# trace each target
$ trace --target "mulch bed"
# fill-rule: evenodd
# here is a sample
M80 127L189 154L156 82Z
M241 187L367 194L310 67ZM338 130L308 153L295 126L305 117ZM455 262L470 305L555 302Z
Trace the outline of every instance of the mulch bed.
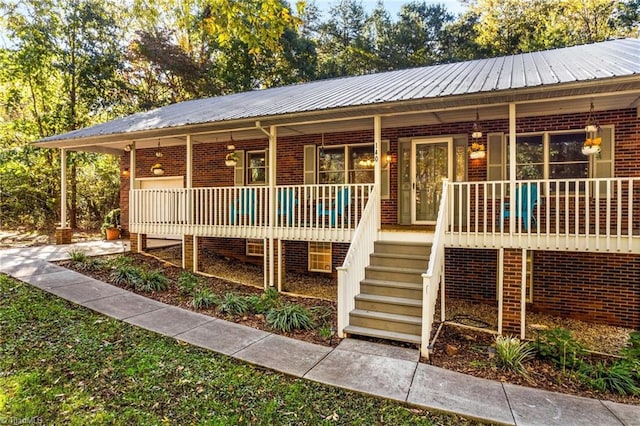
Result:
M90 276L94 278L120 287L164 303L240 324L312 343L335 347L339 344L340 340L337 336L327 339L319 336L317 329L307 330L299 330L289 333L273 330L266 323L263 314L251 314L240 316L232 316L221 314L214 308L196 310L190 304L191 298L180 294L176 285L178 277L185 271L165 261L159 260L153 257L140 254L126 254L133 259L133 264L151 270L159 270L166 276L171 279L172 283L166 291L146 293L138 291L126 286L117 284L112 281L109 270L102 270L91 272L80 270L70 261L56 262L62 266ZM228 281L212 277L202 277L204 286L220 296L230 292L243 296L254 295L259 295L264 292L263 288ZM308 308L323 306L331 312L327 322L335 327L337 323L337 316L336 303L331 301L306 297L295 297L281 293L281 300L286 303L296 303ZM108 259L114 257L113 255L100 257L102 259Z

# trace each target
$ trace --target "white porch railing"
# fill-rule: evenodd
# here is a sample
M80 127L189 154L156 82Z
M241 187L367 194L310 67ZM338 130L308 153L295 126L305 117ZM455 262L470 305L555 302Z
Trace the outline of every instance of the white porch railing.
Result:
M129 221L130 231L135 233L209 236L214 237L267 238L269 226L270 188L261 186L215 187L184 189L156 189L134 190L130 192L130 205ZM373 184L355 184L351 185L305 185L276 187L273 200L276 213L274 226L274 237L282 239L335 241L349 242L363 214L364 208L373 188Z
M338 308L337 317L337 331L340 338L344 337L344 329L348 324L349 313L355 308L355 296L360 293L360 283L365 277L365 267L369 265L369 258L374 249L374 244L378 236L378 228L380 221L380 208L377 197L376 192L372 192L362 213L362 217L352 239L351 244L342 266L337 268L338 274L337 304Z
M611 178L605 179L543 180L517 181L515 185L516 197L509 197L510 185L509 181L483 182L456 182L449 185L449 201L447 231L447 246L496 248L505 247L552 250L627 252L640 252L640 178Z
M447 228L448 211L449 205L448 199L449 195L448 186L448 181L444 179L443 184L442 198L440 202L434 236L429 259L428 270L422 275L423 281L422 329L421 346L421 355L427 358L429 357L429 345L439 288L444 280L445 244L445 232ZM441 300L444 301L444 287L442 285ZM441 309L442 316L441 321L444 321L444 309Z

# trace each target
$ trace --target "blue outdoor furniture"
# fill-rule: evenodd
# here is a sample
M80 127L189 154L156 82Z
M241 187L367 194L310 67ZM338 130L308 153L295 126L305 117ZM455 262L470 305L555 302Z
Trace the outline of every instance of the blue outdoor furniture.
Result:
M335 202L332 202L328 205L323 204L322 202L318 203L317 212L319 220L328 215L331 226L335 226L337 220L337 216L342 216L344 218L345 210L349 205L351 201L350 190L349 188L341 188L336 191L336 197Z
M252 188L244 188L239 191L238 196L231 206L231 224L234 226L241 216L248 216L251 224L255 224L255 217L256 201L255 190Z
M295 207L298 203L295 192L293 188L279 190L278 194L277 207L277 215L285 217L281 223L285 223L289 226L293 225L294 211Z
M535 206L539 203L538 186L534 183L524 183L516 187L514 201L515 199L515 207L512 211L510 202L504 202L503 207L503 213L500 222L500 228L502 229L504 219L512 218L517 219L520 217L524 231L527 231L531 222L535 228L537 225L537 220L534 213Z

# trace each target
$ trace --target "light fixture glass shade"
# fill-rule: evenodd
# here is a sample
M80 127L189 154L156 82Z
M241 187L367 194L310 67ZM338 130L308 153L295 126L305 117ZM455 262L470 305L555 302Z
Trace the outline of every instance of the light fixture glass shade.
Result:
M481 131L477 130L473 131L472 135L471 135L473 139L477 139L482 138L483 134Z

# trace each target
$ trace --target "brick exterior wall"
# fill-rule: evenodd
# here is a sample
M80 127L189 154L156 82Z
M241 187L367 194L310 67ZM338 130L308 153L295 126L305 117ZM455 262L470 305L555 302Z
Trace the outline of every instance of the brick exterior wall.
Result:
M55 233L55 237L56 245L68 244L72 244L73 230L70 228L56 228Z
M193 255L194 243L194 235L184 235L183 246L183 268L186 270L193 271L194 263Z
M534 302L531 309L590 321L640 327L640 274L637 256L606 254L591 255L584 253L535 252L534 257ZM497 256L495 250L478 250L446 249L447 297L458 297L491 304L495 303ZM615 177L640 177L637 154L640 143L640 119L635 108L595 113L599 125L615 125ZM470 133L472 122L383 129L382 138L389 141L394 157L390 170L390 199L381 201L382 209L381 216L383 224L396 224L398 220L398 181L397 164L398 140L402 138L439 136ZM233 185L234 169L223 165L229 141L212 139L210 143L194 144L193 187ZM321 145L322 136L318 134L278 138L276 185L303 185L304 145ZM588 113L579 114L517 118L517 133L583 129ZM262 259L245 257L245 239L202 239L200 251L212 250L219 254L262 264ZM285 241L286 272L303 272L307 271L308 251L307 242ZM165 168L165 176L186 175L185 146L162 148L163 158L159 160ZM373 130L324 134L325 146L373 142ZM150 168L157 160L154 149L137 150L136 177L152 177ZM472 181L486 181L486 159L467 161L467 180ZM508 118L497 120L489 120L481 122L484 133L481 143L486 143L487 134L495 132L508 133ZM123 228L128 228L128 203L129 179L122 176L120 196ZM236 149L246 151L267 149L267 138L249 141L234 141ZM333 268L342 264L348 244L333 244ZM519 316L520 307L511 303L505 306L505 317ZM123 155L120 167L129 167L129 155ZM520 289L520 264L518 264L517 291L519 295Z
M498 255L495 249L472 249L446 248L445 253L445 266L446 286L445 297L448 298L468 300L474 302L495 305L497 300L496 290L497 286Z

